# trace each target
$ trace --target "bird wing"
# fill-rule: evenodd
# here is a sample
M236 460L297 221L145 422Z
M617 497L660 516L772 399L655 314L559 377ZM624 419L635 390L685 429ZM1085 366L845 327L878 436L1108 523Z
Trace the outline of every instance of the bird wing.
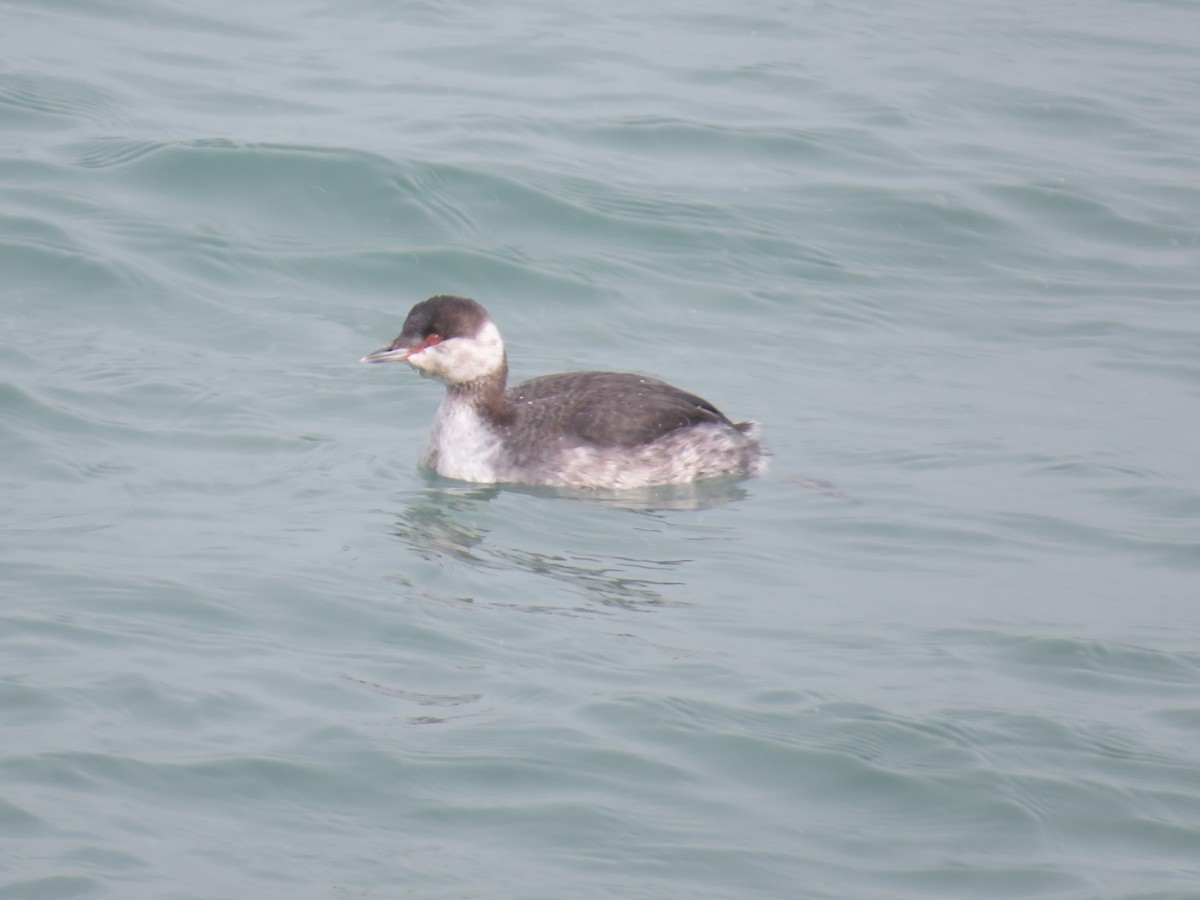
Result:
M650 443L677 430L701 424L733 424L716 407L701 398L656 379L628 373L582 372L538 377L509 388L506 399L517 406L516 412L524 427L529 427L546 436L553 434L574 443L588 443L601 446L634 447Z

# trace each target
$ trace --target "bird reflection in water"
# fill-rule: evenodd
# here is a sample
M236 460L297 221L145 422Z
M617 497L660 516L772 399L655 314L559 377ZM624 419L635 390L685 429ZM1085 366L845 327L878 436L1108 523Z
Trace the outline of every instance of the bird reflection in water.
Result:
M664 510L709 508L745 497L745 491L734 481L713 481L629 491L602 491L520 486L441 486L445 481L434 478L440 484L427 490L398 514L392 533L423 559L431 561L451 559L481 570L523 572L563 584L592 604L629 609L685 604L676 591L681 584L675 572L689 560L639 558L565 551L552 553L512 546L501 546L489 538L490 530L472 522L480 507L508 491L541 497L548 502L560 500L625 509L660 523ZM508 603L526 610L570 614L594 612L594 608ZM454 598L453 603L474 603L474 598Z

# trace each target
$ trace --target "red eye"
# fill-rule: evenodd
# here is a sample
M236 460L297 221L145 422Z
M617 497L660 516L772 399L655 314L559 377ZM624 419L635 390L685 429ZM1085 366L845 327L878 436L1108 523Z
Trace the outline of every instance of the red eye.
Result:
M443 339L439 334L434 333L424 337L422 344L422 349L441 343Z

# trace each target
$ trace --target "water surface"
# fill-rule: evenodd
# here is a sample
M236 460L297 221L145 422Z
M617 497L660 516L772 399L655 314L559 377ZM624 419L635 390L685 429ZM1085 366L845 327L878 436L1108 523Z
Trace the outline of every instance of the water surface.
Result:
M1194 601L1200 560L1198 233L1196 9L1163 0L1080 5L672 4L583 11L547 4L174 4L74 1L0 9L0 459L0 645L0 897L1200 897L1200 614ZM449 483L416 469L440 389L404 371L356 363L395 334L412 303L443 291L476 297L495 314L517 378L574 368L630 369L677 383L762 426L774 459L766 478L628 501Z

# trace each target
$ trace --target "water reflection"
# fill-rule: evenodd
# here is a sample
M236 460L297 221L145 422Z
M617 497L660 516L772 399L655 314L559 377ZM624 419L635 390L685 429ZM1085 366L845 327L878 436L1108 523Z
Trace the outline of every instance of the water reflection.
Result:
M487 487L469 489L459 492L432 490L422 492L422 501L410 503L398 516L392 533L404 540L416 554L427 560L449 557L479 563L485 562L475 551L483 542L486 530L459 520L454 514L471 510L478 504L492 499L498 493L498 488Z
M721 478L683 484L620 490L606 490L514 485L506 486L505 490L584 504L623 509L636 512L675 511L695 511L714 508L746 498L747 494L740 480Z
M410 498L406 507L397 514L392 533L420 558L430 561L451 559L480 570L523 573L562 584L597 605L630 609L679 604L680 570L688 559L656 559L625 555L605 555L560 549L561 543L552 550L500 545L490 528L478 524L482 507L508 492L628 510L632 515L660 522L664 510L709 508L744 497L746 493L736 482L673 486L637 492L600 492L538 487L468 486L440 481ZM556 606L521 603L523 610L563 613L580 612ZM474 602L474 598L456 598L456 602Z

